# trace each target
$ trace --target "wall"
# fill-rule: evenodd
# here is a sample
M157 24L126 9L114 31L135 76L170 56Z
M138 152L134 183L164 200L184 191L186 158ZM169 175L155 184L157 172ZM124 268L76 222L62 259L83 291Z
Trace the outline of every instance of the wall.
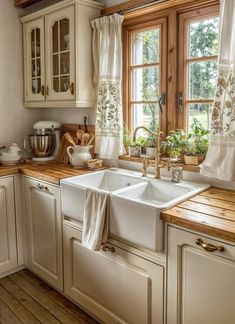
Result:
M13 142L17 143L22 147L23 140L24 136L30 132L33 123L41 118L42 114L41 110L30 111L25 109L22 104L23 100L23 89L22 52L22 36L21 25L18 19L21 10L14 8L14 0L0 0L0 58L0 111L0 146L4 145L8 145Z

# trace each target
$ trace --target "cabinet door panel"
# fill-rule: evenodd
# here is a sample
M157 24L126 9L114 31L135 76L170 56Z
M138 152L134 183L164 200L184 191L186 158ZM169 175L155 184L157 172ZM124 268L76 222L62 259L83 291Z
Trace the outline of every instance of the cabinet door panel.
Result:
M60 211L60 197L59 188L47 185L47 190L38 189L36 180L26 179L25 184L27 224L28 254L28 267L33 271L56 287L62 290L62 217Z
M24 58L25 62L24 67L25 89L25 101L45 101L45 82L44 43L44 18L40 18L27 23L24 26Z
M15 216L14 193L13 178L2 178L0 181L0 274L10 270L17 266L17 259L16 238L16 229Z
M137 324L152 323L162 323L163 305L163 268L125 251L115 247L115 253L105 252L93 252L85 248L81 244L81 233L77 230L65 225L64 230L65 282L65 293L72 298L86 307L98 317L106 322L113 323L121 323L125 322Z
M167 323L170 324L206 324L210 323L217 324L223 323L226 324L235 323L235 310L234 306L235 294L235 246L209 238L205 236L196 234L183 230L168 226L168 269L167 292ZM225 247L224 252L206 252L195 243L198 238L202 239L206 243Z
M46 16L46 47L47 59L46 63L47 79L47 100L69 100L75 98L74 91L75 93L75 69L74 46L74 6L72 6L61 10L57 11Z

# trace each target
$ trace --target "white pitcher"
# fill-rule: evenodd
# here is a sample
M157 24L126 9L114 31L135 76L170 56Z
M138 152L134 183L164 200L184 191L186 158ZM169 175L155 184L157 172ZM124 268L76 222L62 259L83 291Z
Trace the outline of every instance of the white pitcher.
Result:
M69 146L67 147L67 151L71 165L72 165L75 167L82 167L86 166L86 162L92 158L91 154L89 150L94 146L90 145L86 146L79 145L75 145L77 146Z

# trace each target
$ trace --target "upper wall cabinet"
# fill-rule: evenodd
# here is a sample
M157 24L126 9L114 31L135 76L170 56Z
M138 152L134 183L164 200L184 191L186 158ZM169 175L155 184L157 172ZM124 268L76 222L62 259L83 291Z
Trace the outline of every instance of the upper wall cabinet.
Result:
M66 0L21 18L23 24L24 46L24 103L25 107L33 107L37 108L50 107L94 107L95 91L93 83L93 66L92 62L91 37L92 33L90 24L91 20L98 17L102 7L99 3L89 0Z

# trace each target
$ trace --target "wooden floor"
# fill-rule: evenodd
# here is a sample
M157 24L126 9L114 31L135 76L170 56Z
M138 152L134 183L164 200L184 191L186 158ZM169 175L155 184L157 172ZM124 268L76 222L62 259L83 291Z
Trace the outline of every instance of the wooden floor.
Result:
M26 269L19 272L0 279L0 323L3 324L27 323L26 324L42 323L51 324L49 323L84 324L97 324L98 322L93 319L82 310L63 296L53 289Z

